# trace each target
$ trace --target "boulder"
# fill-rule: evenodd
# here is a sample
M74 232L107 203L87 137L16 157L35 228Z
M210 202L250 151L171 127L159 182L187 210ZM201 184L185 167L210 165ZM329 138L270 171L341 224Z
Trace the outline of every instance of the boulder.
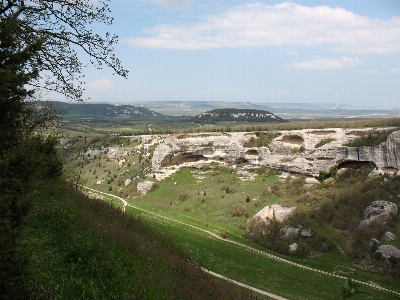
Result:
M297 238L299 236L300 228L291 227L287 227L283 236L284 240L285 239Z
M364 212L364 220L366 220L367 221L363 223L368 223L368 225L373 222L378 222L376 223L384 224L390 221L396 217L398 209L396 204L395 203L383 200L378 200L373 202L372 202L370 206L368 206Z
M397 248L391 245L380 245L377 249L375 253L379 252L379 253L383 254L381 255L387 259L391 257L393 257L399 259L400 259L400 250Z
M381 240L388 241L393 241L395 239L395 235L392 233L388 231L387 231L382 235Z
M299 245L297 243L293 243L289 245L289 253L293 254L297 252Z
M256 214L255 217L259 217L262 219L268 218L269 219L274 219L280 222L282 222L288 218L293 212L295 209L295 207L284 207L280 205L276 204L268 206L265 207Z
M150 191L153 186L153 182L149 181L142 181L144 182L139 182L137 186L137 190L143 195Z
M125 180L124 184L125 186L129 186L131 184L132 180L129 178Z
M374 246L379 246L380 244L380 243L377 239L373 238L372 237L369 243L369 244L372 248Z
M312 231L308 229L305 229L301 231L300 234L301 237L311 237L313 236Z

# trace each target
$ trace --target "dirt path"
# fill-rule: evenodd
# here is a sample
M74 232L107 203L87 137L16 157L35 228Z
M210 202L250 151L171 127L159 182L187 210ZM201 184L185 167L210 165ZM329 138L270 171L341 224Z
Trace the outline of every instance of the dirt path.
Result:
M125 211L125 207L128 206L155 216L187 226L192 228L196 230L204 232L216 238L225 242L231 243L246 249L257 254L265 256L271 259L295 266L301 268L314 272L320 273L328 276L335 277L340 279L347 280L347 277L324 271L316 269L293 262L288 260L265 252L240 243L229 239L225 239L218 235L214 233L199 227L166 217L144 209L136 207L132 205L127 203L127 201L120 197L110 194L94 190L94 189L84 186L82 187L91 191L99 194L108 196L122 201L123 205L123 211ZM204 269L204 271L212 275L236 284L254 291L270 297L274 299L279 299L281 300L286 299L277 295L248 286L208 270ZM350 279L354 282L361 285L367 286L376 290L400 297L400 292L399 292L385 288L373 283L369 283L354 279Z

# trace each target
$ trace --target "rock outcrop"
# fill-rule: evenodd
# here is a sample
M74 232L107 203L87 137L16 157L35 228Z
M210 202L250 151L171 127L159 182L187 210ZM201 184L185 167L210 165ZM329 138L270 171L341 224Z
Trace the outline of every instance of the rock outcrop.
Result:
M153 182L149 181L142 181L144 182L139 182L137 185L137 190L143 195L150 191L153 186Z
M284 207L280 205L276 204L272 204L274 205L266 206L257 213L254 217L259 217L262 219L274 219L279 222L283 222L285 220L292 214L295 209L295 207Z
M280 135L264 146L258 147L246 147L248 141L258 138L256 134L251 132L182 134L178 135L141 136L143 143L158 143L152 158L152 171L156 173L168 167L195 166L210 162L216 162L234 165L240 163L256 166L264 166L291 172L314 176L318 176L320 171L327 171L332 167L339 167L346 162L359 163L368 163L380 170L397 172L400 167L400 131L395 131L390 134L386 141L375 147L349 147L343 146L361 134L373 129L346 129L334 128L332 129L279 131Z
M391 257L395 258L400 259L400 250L397 248L391 245L380 245L377 249L375 253L381 253L383 257L384 257L387 259Z
M367 228L372 222L376 222L382 224L384 224L390 221L396 217L398 210L397 206L395 203L383 200L378 200L373 202L368 206L364 212L364 219L359 223L359 227L363 228Z

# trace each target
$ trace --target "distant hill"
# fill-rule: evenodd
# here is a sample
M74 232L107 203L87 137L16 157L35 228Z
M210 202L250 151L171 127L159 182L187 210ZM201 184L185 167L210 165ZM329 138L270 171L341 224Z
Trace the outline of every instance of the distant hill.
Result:
M202 112L211 110L216 109L222 109L228 107L240 109L260 109L262 110L266 108L260 105L247 102L237 102L215 101L155 101L153 102L143 102L121 103L122 104L130 104L145 107L163 114L177 116L177 115L196 116Z
M285 120L279 117L268 111L252 109L223 108L225 109L215 109L210 111L204 112L199 115L188 120L190 121L202 124L213 124L217 122L224 121L250 122L267 122L272 123L281 122L285 122Z
M85 104L81 103L72 103L54 102L55 105L62 108L67 117L75 115L82 117L100 116L105 117L124 117L147 118L162 117L163 114L156 112L144 107L140 107L129 105L117 105L97 103L89 103Z

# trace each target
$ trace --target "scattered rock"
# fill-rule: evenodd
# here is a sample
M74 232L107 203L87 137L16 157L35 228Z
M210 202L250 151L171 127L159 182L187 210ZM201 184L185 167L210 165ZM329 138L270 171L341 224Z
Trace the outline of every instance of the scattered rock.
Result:
M293 244L289 245L289 253L294 254L297 250L299 246L297 243L291 243Z
M368 206L364 212L364 219L359 223L359 227L364 228L368 227L370 223L375 222L380 224L384 224L394 219L397 214L398 209L396 204L388 201L382 200L378 200L373 202L370 206Z
M392 233L388 231L387 231L382 235L381 240L388 241L393 241L395 239L395 235Z
M373 238L372 237L369 243L369 244L372 248L374 246L379 246L380 244L380 243L377 239Z
M376 266L369 260L365 259L357 259L352 262L353 267L366 271L380 274L383 273L383 268Z
M279 233L284 236L283 237L284 239L297 238L299 236L300 228L291 227L286 225L286 226L281 229Z
M137 186L137 190L141 192L142 194L143 195L150 191L153 185L153 182L149 181L142 181L144 182L139 182Z
M301 237L311 237L313 236L312 231L308 229L305 229L301 231L300 234Z
M123 160L119 160L118 164L120 168L123 166L126 161L125 159L121 159Z
M382 256L386 258L387 259L391 257L397 258L400 259L400 250L397 248L391 245L380 245L377 249L375 253L379 252L380 254L381 252Z

